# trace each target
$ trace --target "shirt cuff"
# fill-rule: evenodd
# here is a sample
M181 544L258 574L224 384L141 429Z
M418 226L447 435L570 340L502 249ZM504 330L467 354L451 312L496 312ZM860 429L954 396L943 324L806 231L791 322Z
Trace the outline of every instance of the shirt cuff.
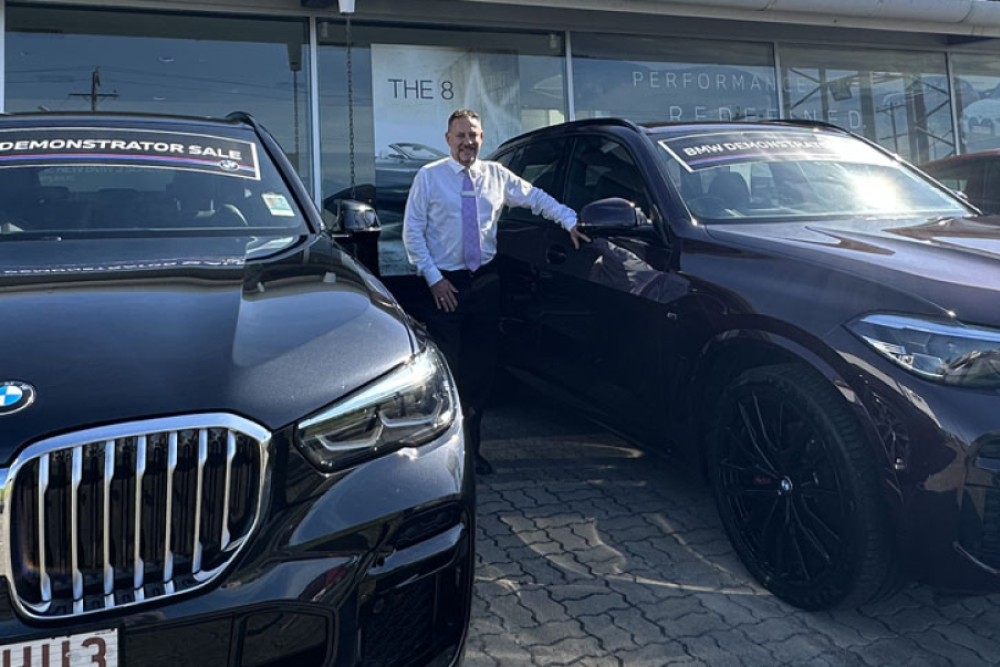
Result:
M437 267L431 267L423 272L423 275L428 285L431 286L442 280L443 277L440 271Z

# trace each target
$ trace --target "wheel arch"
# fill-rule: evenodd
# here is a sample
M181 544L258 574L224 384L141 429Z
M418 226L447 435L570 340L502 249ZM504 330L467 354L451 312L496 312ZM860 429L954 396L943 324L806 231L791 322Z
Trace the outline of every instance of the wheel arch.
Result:
M831 349L818 339L804 335L800 341L779 333L758 329L731 329L715 335L702 346L692 373L687 414L693 421L689 428L697 443L697 462L701 470L705 470L707 425L722 393L731 381L746 370L771 365L793 363L809 368L831 385L846 403L856 419L868 442L888 484L894 487L894 473L887 449L864 401L865 388L860 378L853 377L847 364Z

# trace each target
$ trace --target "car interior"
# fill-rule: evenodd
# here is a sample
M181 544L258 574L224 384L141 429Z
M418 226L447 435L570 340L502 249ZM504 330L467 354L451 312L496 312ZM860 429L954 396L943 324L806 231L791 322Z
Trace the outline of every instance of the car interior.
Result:
M270 210L260 193L261 181L194 171L107 166L20 167L4 169L0 181L0 233L150 229L237 228L250 226L249 219L256 226L287 226L298 223L296 215L280 214Z

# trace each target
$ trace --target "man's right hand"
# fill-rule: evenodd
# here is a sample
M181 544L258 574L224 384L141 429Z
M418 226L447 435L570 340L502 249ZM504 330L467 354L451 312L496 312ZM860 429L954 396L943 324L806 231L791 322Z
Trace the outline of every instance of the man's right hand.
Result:
M457 308L458 304L456 295L458 291L447 279L443 278L430 286L436 307L447 312L454 312Z

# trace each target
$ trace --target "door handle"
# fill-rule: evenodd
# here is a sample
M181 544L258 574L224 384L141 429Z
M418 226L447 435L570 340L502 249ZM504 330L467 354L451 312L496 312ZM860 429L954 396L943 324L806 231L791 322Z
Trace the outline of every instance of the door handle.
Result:
M567 257L567 250L564 246L558 245L551 245L546 252L546 261L550 264L560 264L566 261Z

